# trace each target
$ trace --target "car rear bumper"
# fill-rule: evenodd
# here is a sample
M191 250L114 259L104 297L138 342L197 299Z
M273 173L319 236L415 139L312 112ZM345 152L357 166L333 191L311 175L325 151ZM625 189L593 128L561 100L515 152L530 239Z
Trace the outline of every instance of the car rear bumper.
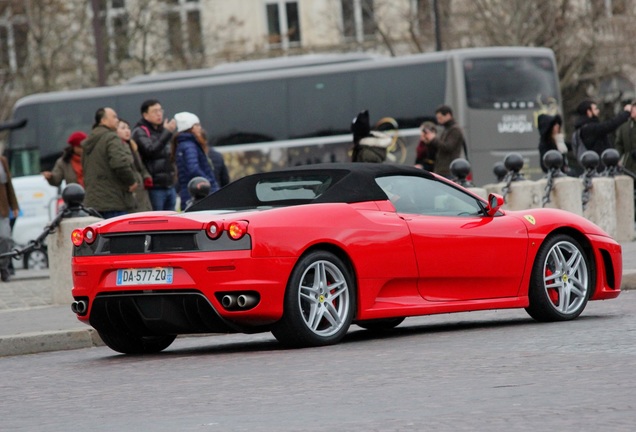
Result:
M273 323L282 317L285 290L287 279L295 262L294 258L252 258L249 251L174 254L163 256L132 255L105 257L73 257L73 298L87 302L85 314L78 314L78 318L99 330L117 328L122 325L151 334L176 334L244 331ZM153 268L173 267L173 281L168 284L125 286L117 285L117 269ZM236 298L242 294L256 300L243 307L236 306ZM234 303L222 301L225 295L234 299Z

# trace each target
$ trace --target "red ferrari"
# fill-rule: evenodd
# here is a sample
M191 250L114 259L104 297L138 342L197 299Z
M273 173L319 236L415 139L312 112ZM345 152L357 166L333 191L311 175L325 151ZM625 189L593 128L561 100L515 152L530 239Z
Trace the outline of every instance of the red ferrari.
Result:
M338 343L353 323L370 330L391 329L410 316L501 308L523 308L537 321L572 320L581 314L589 300L611 299L619 296L622 268L621 246L590 221L564 211L549 209L503 211L503 197L492 194L486 201L455 184L426 171L404 166L359 163L312 165L245 177L214 193L182 213L172 212L139 213L105 220L73 232L73 310L80 320L94 327L108 347L122 353L151 353L166 349L179 334L271 331L280 342L290 346L316 346Z

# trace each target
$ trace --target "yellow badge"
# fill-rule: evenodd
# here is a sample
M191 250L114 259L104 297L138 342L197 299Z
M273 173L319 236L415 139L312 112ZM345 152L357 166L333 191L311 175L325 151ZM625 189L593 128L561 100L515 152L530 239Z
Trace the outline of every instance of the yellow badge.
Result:
M535 225L536 222L535 219L532 215L525 215L524 217L530 224Z

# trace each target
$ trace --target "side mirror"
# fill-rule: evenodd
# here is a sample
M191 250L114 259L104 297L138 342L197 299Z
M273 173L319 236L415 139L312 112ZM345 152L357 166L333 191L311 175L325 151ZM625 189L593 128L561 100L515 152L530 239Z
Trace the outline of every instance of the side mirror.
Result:
M491 193L488 197L488 204L486 208L486 212L488 216L493 216L499 211L500 207L504 204L504 197L498 194Z

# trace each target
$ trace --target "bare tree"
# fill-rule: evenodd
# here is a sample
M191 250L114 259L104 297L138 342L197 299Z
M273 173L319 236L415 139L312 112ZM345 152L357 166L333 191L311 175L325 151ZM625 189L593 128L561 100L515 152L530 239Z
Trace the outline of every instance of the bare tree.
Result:
M85 38L88 20L86 9L81 7L82 2L77 3L73 1L59 0L27 0L25 4L29 30L29 35L31 51L28 62L19 74L20 86L25 93L48 91L80 85L75 79L84 70L86 65L74 61L77 57L74 51L83 49L87 46L80 41Z

